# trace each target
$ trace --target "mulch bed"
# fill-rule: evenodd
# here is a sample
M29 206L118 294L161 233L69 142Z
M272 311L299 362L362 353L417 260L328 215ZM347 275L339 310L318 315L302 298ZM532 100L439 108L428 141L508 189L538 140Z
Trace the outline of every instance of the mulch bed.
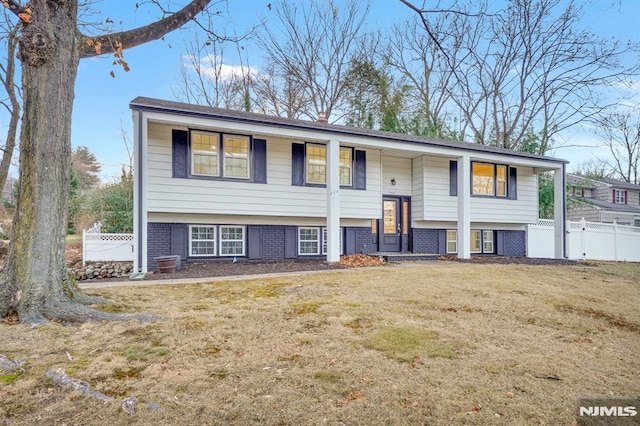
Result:
M199 263L183 265L182 268L174 273L160 273L156 272L151 276L145 279L157 280L162 279L204 278L230 276L249 275L306 271L328 270L335 269L344 269L345 267L339 264L330 264L321 260L306 260L304 261L268 262L249 262L245 261L236 263L224 262Z

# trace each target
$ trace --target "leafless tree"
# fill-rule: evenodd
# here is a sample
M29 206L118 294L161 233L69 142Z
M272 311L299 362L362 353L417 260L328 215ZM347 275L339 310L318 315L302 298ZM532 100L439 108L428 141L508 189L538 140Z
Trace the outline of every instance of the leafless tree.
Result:
M453 120L450 102L451 98L450 90L453 71L442 58L438 47L431 38L425 37L421 22L416 17L395 25L384 48L383 60L384 64L403 78L404 83L411 87L410 96L412 100L411 104L414 110L421 111L433 130L432 136L443 137L453 132L460 133L460 129ZM446 29L446 20L443 14L433 20L434 31L441 32ZM447 50L459 48L459 42L447 43ZM453 60L458 55L451 55Z
M15 83L16 67L16 55L18 40L18 34L19 26L12 17L4 11L0 28L0 43L4 44L6 48L6 57L0 65L0 81L6 94L6 99L3 99L0 103L6 110L9 115L9 121L5 138L5 144L2 150L2 159L0 162L0 193L4 189L12 162L13 156L18 135L18 128L21 112L21 91L19 86Z
M273 108L278 111L289 111L288 114L315 119L323 112L328 119L335 111L340 110L344 99L343 93L346 81L345 76L359 40L363 35L365 20L369 11L369 5L353 0L346 0L341 8L332 0L327 1L313 0L301 6L298 2L280 0L272 7L278 24L266 26L263 35L257 39L266 56L273 73L279 80L279 86L262 86L272 92L276 88L279 94L271 97L271 101L293 101L293 105ZM291 114L293 106L301 109ZM302 89L305 95L298 95Z
M180 85L174 92L175 97L184 102L238 110L245 109L246 97L251 85L255 72L252 68L245 64L246 60L242 55L242 51L239 44L240 40L233 40L209 38L203 41L200 34L194 33L192 37L185 41L184 52L180 66L179 80ZM240 65L229 65L229 61L232 57L240 61ZM228 48L232 48L233 53L229 54Z
M510 149L521 149L533 131L537 138L536 152L543 153L550 148L556 135L566 129L584 121L606 108L608 104L600 95L602 89L625 77L638 72L637 45L602 39L580 27L580 20L583 13L582 6L572 1L565 4L558 0L510 0L504 10L489 15L481 7L474 10L451 9L446 11L420 8L406 0L400 0L419 14L425 35L432 40L437 51L452 73L448 89L454 102L465 119L465 125L474 141L487 145L495 145ZM623 64L622 59L628 54L635 54L632 65ZM443 27L435 23L444 15L450 25ZM461 43L454 49L447 49L452 44Z
M603 114L596 121L598 135L611 154L611 159L604 162L613 173L615 177L634 184L640 184L640 108L627 109Z
M22 126L20 134L20 185L13 225L13 237L0 279L0 319L15 313L23 323L40 324L52 319L67 321L108 320L122 318L85 306L97 302L95 297L84 295L68 278L65 265L65 242L69 197L71 138L71 122L75 81L80 59L113 53L116 63L126 69L127 65L123 57L123 50L155 40L193 20L207 8L211 0L193 0L174 13L168 13L160 19L146 26L126 31L103 33L93 36L82 33L79 28L77 0L54 1L44 0L32 0L28 6L13 0L8 0L3 4L20 19L18 57L21 62L22 88L24 95Z

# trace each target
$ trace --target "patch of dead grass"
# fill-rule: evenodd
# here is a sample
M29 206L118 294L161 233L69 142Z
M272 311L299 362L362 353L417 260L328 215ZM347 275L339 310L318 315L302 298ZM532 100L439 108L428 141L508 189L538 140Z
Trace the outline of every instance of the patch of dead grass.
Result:
M71 325L55 323L35 328L9 323L0 324L0 351L12 359L26 360L24 374L0 381L0 424L22 425L41 424L341 424L572 424L577 398L595 395L630 397L640 394L638 379L640 340L640 291L640 264L610 264L563 266L492 265L451 262L431 262L300 276L187 285L105 288L91 291L115 301L119 311L146 312L166 319L152 323L124 322ZM46 371L59 367L117 400L108 404L59 388L45 378ZM119 404L126 395L138 397L135 415L123 414ZM452 357L429 356L431 345L438 344ZM147 402L163 406L159 412L146 409Z

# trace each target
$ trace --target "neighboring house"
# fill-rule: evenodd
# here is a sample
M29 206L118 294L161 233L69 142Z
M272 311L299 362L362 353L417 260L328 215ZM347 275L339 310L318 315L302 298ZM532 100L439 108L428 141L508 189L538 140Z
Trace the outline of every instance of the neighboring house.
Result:
M568 194L571 200L567 215L570 220L580 220L584 217L585 221L611 223L615 222L622 225L640 226L640 185L633 184L615 179L605 178L601 180L596 180L573 174L567 174Z
M525 256L526 225L538 221L538 173L553 171L557 199L564 200L564 160L455 141L447 141L331 124L289 119L139 97L132 101L135 142L135 271L155 269L154 256L180 255L184 262L205 262L230 259L272 261L319 258L335 263L343 253L393 253L433 255L453 254L465 259L474 254ZM564 257L564 203L559 203L554 214L560 225L555 235L556 257Z

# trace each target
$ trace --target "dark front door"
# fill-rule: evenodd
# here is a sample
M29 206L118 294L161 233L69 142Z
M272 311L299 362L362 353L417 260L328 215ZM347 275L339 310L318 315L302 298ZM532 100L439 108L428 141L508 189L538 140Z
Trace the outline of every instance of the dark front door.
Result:
M383 207L380 240L381 238L379 250L382 252L399 252L402 248L401 210L402 202L401 198L397 197L383 197Z
M382 219L378 227L379 231L379 252L409 252L410 244L409 238L410 232L410 197L402 197L384 196L383 203Z

